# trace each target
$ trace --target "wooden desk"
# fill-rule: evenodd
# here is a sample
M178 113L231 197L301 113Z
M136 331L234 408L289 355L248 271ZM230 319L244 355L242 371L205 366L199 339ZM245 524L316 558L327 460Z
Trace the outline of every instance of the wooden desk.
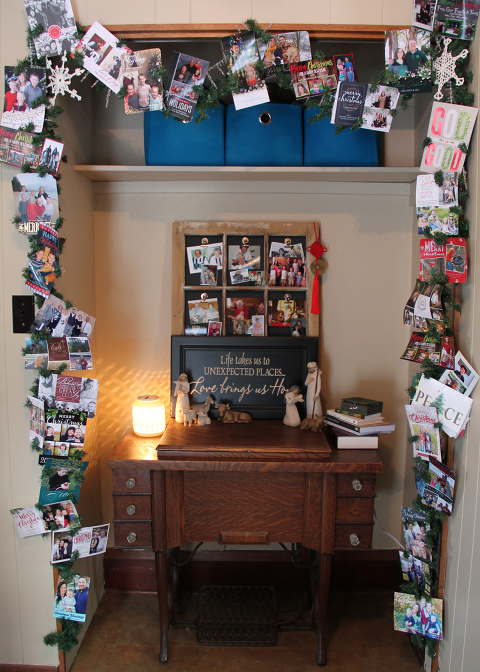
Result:
M326 664L326 614L332 557L336 548L371 548L376 475L383 468L375 451L331 451L324 433L314 433L284 426L281 421L266 421L227 425L214 421L207 427L185 427L172 421L161 439L157 457L157 439L140 439L131 432L116 449L108 464L113 469L115 548L140 548L154 550L160 613L160 662L167 662L168 631L172 596L169 575L169 551L187 542L217 542L225 544L268 544L274 542L299 543L317 553L315 603L318 638L318 664Z

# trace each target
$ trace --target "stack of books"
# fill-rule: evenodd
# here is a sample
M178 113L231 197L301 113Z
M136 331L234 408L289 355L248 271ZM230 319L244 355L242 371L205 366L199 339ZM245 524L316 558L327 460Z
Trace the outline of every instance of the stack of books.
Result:
M387 422L382 415L383 402L357 397L350 397L342 400L341 407L337 409L327 410L325 422L331 429L337 441L337 449L378 449L378 433L392 433L395 429L395 425Z

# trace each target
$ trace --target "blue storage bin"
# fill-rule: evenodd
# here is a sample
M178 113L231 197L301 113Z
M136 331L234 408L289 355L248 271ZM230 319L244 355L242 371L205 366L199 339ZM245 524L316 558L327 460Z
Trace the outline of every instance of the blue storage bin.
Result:
M331 123L329 117L311 124L309 120L311 116L319 112L316 108L304 109L304 166L339 167L378 167L378 150L381 133L363 129L351 132L348 128L339 134L335 136L335 125Z
M225 107L221 105L208 111L209 118L199 123L195 122L196 112L191 122L184 123L171 117L167 118L160 111L144 112L144 144L146 165L181 166L225 166Z
M303 147L302 106L266 103L236 111L234 105L228 106L226 112L226 125L225 162L227 166L303 166Z

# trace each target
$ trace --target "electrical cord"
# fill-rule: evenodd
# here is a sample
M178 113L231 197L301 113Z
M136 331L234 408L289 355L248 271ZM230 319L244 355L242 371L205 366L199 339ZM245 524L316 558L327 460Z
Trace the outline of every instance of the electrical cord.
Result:
M374 521L379 530L383 533L388 536L397 543L397 544L401 549L405 551L406 549L403 544L402 544L392 535L387 532L381 528L378 522L378 518L375 509L374 510Z
M291 560L295 567L300 568L310 569L314 567L317 563L316 558L311 564L307 565L302 564L295 561L294 557L292 554L283 543L279 542L279 544L287 554Z
M198 549L202 546L204 542L200 542L193 550L185 561L180 563L176 562L174 558L171 559L171 563L175 566L177 567L181 567L187 564L193 557Z

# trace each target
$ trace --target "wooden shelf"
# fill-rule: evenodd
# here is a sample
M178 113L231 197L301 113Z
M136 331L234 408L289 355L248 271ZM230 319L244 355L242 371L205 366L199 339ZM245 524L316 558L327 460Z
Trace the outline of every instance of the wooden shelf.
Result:
M94 182L224 182L309 182L318 183L322 182L375 183L412 183L420 173L418 167L361 168L339 167L280 167L172 166L79 165L73 168L80 174Z

